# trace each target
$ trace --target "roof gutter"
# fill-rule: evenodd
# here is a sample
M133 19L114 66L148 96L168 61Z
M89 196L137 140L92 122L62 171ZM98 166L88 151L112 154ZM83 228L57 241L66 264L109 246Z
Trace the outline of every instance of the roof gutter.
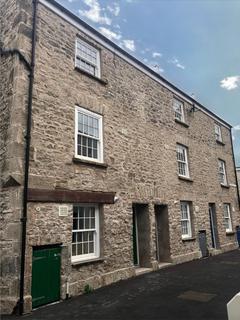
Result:
M213 112L194 99L186 93L174 85L159 74L154 71L142 62L130 54L96 30L70 11L54 0L49 1L47 0L39 0L39 2L67 21L74 26L82 31L109 50L110 50L126 61L139 70L143 72L147 75L152 79L156 81L174 93L178 95L186 101L194 106L201 111L209 116L229 129L231 129L231 125Z
M29 168L30 152L31 134L32 112L33 85L34 81L35 58L36 36L36 30L37 4L38 0L32 0L32 12L33 16L32 23L32 38L31 57L29 77L28 97L27 114L26 134L25 138L26 142L25 147L25 167L24 178L23 201L23 212L21 220L22 224L21 254L21 259L20 282L19 298L18 305L18 311L21 316L24 312L24 300L25 278L25 264L26 242L27 220L27 201L29 177Z

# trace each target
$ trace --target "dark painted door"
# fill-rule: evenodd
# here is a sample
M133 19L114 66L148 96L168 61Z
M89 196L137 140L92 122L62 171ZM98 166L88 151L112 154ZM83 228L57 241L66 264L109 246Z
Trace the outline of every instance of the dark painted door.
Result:
M33 308L52 302L56 301L60 299L60 279L61 257L61 247L56 247L52 248L45 248L43 249L39 248L33 250L32 280L32 306Z
M202 255L202 257L207 257L209 254L207 246L207 243L206 230L199 230L199 244Z
M139 260L138 243L138 234L137 221L137 217L135 207L133 207L133 261L134 265L139 265Z
M209 205L209 210L210 228L211 232L212 248L216 248L215 249L219 248L219 244L218 233L217 227L216 214L215 205L216 204L212 203L210 204Z
M156 229L156 236L157 256L157 260L160 262L169 262L171 261L170 248L169 229L168 210L168 209L167 205L156 205L155 208Z

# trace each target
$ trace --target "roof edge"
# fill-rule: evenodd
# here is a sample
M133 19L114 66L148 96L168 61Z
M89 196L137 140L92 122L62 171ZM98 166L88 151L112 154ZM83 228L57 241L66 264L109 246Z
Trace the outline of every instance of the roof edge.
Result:
M107 38L95 29L81 19L73 13L60 4L55 0L39 0L39 2L49 8L54 7L59 10L87 30L93 35L103 42L102 44L104 47L104 44L113 49L114 53L119 53L121 58L125 57L129 63L136 67L139 66L138 70L139 69L144 72L154 80L160 82L164 86L176 93L181 95L186 100L200 110L207 114L211 117L225 126L230 130L233 126L219 116L189 95L166 79L159 74L154 71L142 62L124 50L116 44ZM54 13L58 14L55 10ZM68 19L67 21L71 23Z

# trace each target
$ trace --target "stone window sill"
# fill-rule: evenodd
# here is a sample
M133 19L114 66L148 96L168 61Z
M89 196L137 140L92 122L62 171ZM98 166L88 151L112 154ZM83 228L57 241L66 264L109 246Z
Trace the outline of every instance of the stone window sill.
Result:
M189 182L193 182L193 181L190 177L186 177L184 176L178 175L178 177L181 181L182 180Z
M109 166L105 163L93 162L92 161L84 160L79 158L73 157L73 160L71 160L75 163L77 163L89 166L93 166L105 169Z
M187 128L190 126L186 123L180 120L175 118L175 122Z
M82 265L96 263L100 263L105 261L104 257L99 257L101 258L94 258L86 260L72 261L71 262L72 266Z
M226 234L228 236L234 235L236 233L233 231L227 231Z
M80 67L75 66L75 70L95 80L104 85L107 85L108 83L108 81L97 77L91 74L84 70L79 68Z
M196 239L196 237L191 237L187 238L182 238L182 242L195 241Z
M221 182L221 187L229 189L231 187L229 185L223 184Z
M225 143L223 141L219 140L216 139L217 144L224 146L225 146Z

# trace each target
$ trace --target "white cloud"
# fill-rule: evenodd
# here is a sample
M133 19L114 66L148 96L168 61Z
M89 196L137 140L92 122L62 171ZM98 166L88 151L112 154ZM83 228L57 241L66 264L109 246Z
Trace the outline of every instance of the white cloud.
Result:
M120 7L118 3L113 3L111 7L110 5L107 6L107 10L115 16L118 16L120 12Z
M237 125L232 128L237 131L239 130L240 132L240 124Z
M228 90L232 90L237 88L240 84L240 76L229 76L231 77L227 77L220 81L220 86L225 89Z
M124 41L123 39L123 46L127 49L133 52L136 50L134 40L125 39Z
M162 57L162 54L158 52L153 52L152 55L153 59L154 58Z
M101 8L99 3L98 0L83 0L85 4L89 7L89 10L79 10L79 15L87 18L92 21L96 23L102 24L111 25L111 19L105 15L102 15L102 13L103 9Z
M184 70L185 68L185 66L179 62L180 61L176 58L174 58L168 61L168 62L175 65L176 67Z
M116 33L104 27L100 27L99 29L102 34L111 40L120 40L122 36L121 35L120 33Z
M235 137L236 136L232 135L232 140L235 141Z

